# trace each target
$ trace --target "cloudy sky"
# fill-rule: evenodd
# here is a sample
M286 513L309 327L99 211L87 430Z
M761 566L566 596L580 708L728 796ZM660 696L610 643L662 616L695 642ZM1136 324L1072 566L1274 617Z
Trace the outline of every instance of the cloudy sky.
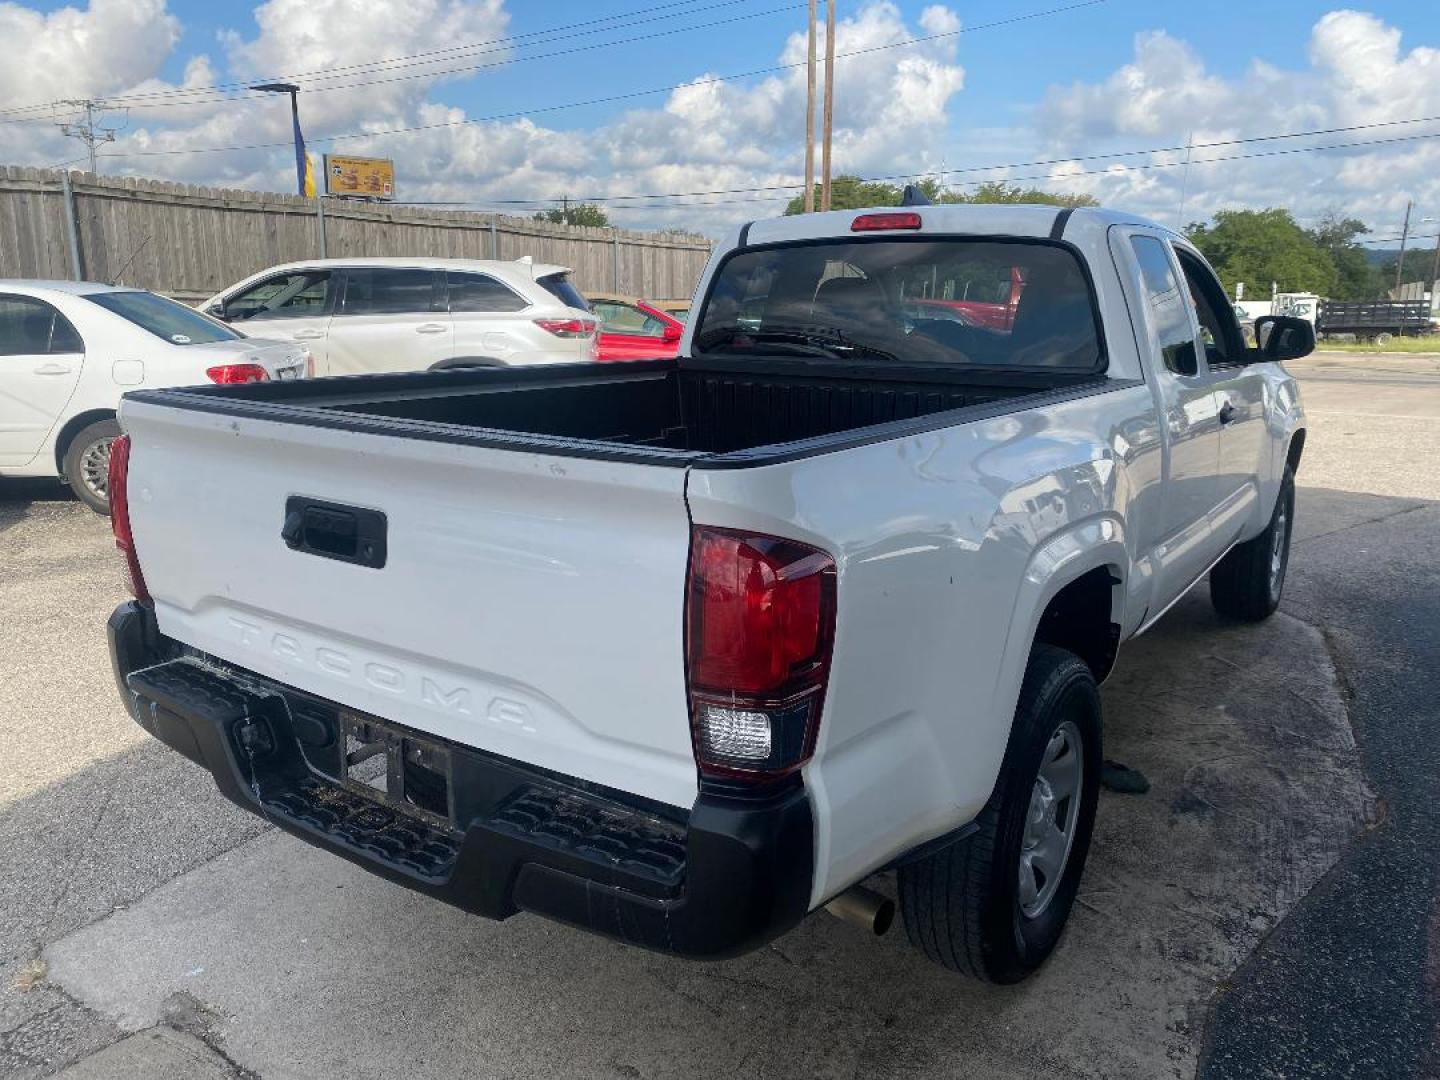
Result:
M294 181L284 100L246 91L251 82L284 77L301 85L302 120L311 149L393 157L402 199L528 211L561 197L603 200L617 224L707 230L779 212L803 173L804 0L273 0L91 0L86 7L0 1L0 32L8 57L0 72L0 163L46 165L83 160L84 147L55 126L77 113L65 100L98 98L117 141L102 148L101 171L245 188L289 190ZM1176 5L1137 0L1014 0L986 4L839 0L835 169L874 178L929 173L956 187L990 178L1079 192L1180 225L1228 206L1285 206L1306 223L1335 207L1365 219L1381 238L1397 234L1407 199L1416 200L1416 217L1440 217L1440 23L1433 0L1379 3L1358 10L1303 3Z

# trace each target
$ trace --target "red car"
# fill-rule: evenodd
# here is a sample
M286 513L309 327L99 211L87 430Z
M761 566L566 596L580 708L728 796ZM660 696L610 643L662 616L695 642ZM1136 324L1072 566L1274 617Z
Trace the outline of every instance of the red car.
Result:
M1011 330L1019 299L1024 289L1024 280L1019 268L1011 268L1009 296L1005 302L992 302L961 299L954 300L938 299L918 299L911 301L916 307L916 312L930 318L941 318L941 312L953 313L954 320L968 325L1005 333Z
M646 302L635 298L601 294L588 297L592 311L603 321L597 348L597 360L602 361L640 359L671 358L678 354L684 323Z

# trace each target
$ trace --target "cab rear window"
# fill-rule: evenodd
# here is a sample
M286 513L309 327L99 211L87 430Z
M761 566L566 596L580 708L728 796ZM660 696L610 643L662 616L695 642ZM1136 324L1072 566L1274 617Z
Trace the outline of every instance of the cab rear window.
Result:
M785 245L736 253L720 267L693 342L699 354L792 356L872 362L896 361L964 366L1037 367L1079 371L1103 371L1104 357L1091 286L1075 255L1065 247L1039 242L948 239L864 240Z

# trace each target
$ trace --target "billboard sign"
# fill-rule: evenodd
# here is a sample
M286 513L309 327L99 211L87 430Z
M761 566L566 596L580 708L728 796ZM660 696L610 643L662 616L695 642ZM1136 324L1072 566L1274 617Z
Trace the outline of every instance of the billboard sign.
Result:
M325 193L329 195L382 200L394 199L395 194L395 173L393 160L326 154L324 158Z

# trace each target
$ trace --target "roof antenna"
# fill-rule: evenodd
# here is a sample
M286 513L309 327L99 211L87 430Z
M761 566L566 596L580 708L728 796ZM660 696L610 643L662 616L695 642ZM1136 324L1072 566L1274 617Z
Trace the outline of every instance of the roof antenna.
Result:
M907 184L903 191L901 205L905 207L924 206L933 206L933 202L917 184Z

